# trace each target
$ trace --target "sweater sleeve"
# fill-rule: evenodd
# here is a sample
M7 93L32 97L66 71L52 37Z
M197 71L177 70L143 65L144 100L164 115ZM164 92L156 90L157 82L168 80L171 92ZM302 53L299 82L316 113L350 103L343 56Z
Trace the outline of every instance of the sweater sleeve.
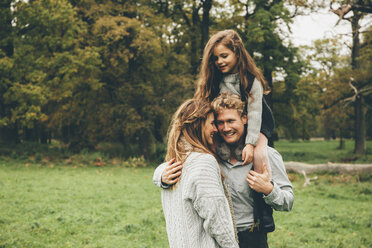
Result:
M290 211L292 208L294 200L294 195L291 182L289 180L285 168L283 160L281 156L274 148L268 147L268 154L269 162L271 166L272 174L272 179L274 186L272 192L268 195L263 197L266 203L273 207L276 211Z
M188 168L188 172L186 177L181 180L185 180L186 188L187 189L184 193L185 200L190 200L199 216L203 219L203 226L207 233L222 247L238 247L236 239L230 210L223 188L219 167L215 158L210 155L204 154L193 160Z
M250 93L252 95L248 98L247 109L247 117L248 121L247 126L247 134L245 142L245 144L251 144L255 146L256 146L258 140L261 127L262 117L262 106L263 88L260 82L256 79L255 79L252 86Z
M157 187L161 187L161 188L165 189L169 188L169 185L162 183L161 177L166 167L167 163L165 162L161 164L155 169L153 177L153 182Z

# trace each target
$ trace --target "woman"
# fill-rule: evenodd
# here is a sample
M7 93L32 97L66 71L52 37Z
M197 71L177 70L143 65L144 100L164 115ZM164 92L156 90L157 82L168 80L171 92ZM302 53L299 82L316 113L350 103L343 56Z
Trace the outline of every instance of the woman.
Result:
M169 190L162 190L162 204L165 217L169 243L170 247L180 248L182 247L189 248L198 247L202 248L209 247L238 247L232 217L232 215L222 182L220 169L213 153L213 136L217 131L214 122L214 116L210 104L203 100L191 99L181 105L174 115L168 134L168 145L166 159L167 161L174 158L183 164L182 176L174 186Z

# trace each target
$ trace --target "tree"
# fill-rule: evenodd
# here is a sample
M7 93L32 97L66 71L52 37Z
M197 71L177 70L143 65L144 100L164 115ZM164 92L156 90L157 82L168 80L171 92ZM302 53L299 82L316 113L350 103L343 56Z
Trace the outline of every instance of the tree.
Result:
M171 40L177 42L174 44L177 53L183 52L183 53L188 54L190 66L190 73L196 75L199 66L205 45L209 38L209 31L211 24L211 14L210 14L212 7L218 5L217 3L211 0L198 0L178 1L180 0L166 1L158 0L154 2L152 6L156 8L158 13L160 13L171 20L169 27L172 31L172 35Z
M178 104L192 93L192 84L191 77L188 71L189 67L184 54L178 54L173 51L172 33L169 33L169 19L165 16L168 10L161 6L157 6L165 13L155 14L151 4L144 1L134 2L128 1L124 3L113 1L108 1L104 3L97 3L91 0L90 4L82 3L76 4L82 19L87 22L89 36L87 40L87 44L98 49L102 64L100 78L102 85L100 95L95 101L99 103L97 114L98 118L90 125L96 135L96 143L102 141L113 141L122 143L130 155L143 154L149 158L154 152L154 146L156 142L163 142L170 117Z
M13 16L11 11L11 7L12 1L8 0L6 1L2 1L0 5L0 76L0 140L8 143L13 142L19 142L18 131L17 126L9 124L5 120L6 116L10 116L11 106L6 103L3 96L7 91L11 85L13 67L14 63L13 58L14 49L13 40L14 36L12 24L12 20Z
M338 104L340 97L348 91L347 79L348 72L350 72L350 58L345 55L340 55L339 52L342 48L343 44L337 39L316 40L312 49L308 48L305 54L308 54L307 59L312 66L308 73L312 74L314 79L313 80L318 87L319 95L319 101L321 105L324 134L325 139L334 138L339 135L340 139L340 148L343 147L343 137L348 134L347 130L349 130L351 125L349 120L352 119L350 106L343 104Z
M360 75L361 65L359 58L361 46L360 41L360 26L359 22L363 17L363 12L369 12L370 5L364 5L367 1L360 0L358 1L352 1L345 7L343 4L339 9L335 10L331 7L331 11L339 16L339 20L347 20L351 23L352 31L351 66L353 71L353 75ZM365 94L361 94L363 93L366 86L369 87L370 81L356 81L354 76L351 76L349 80L350 93L345 96L345 98L352 96L351 100L352 100L354 104L355 124L355 145L354 152L359 155L364 154L366 148L365 143L366 135L365 116L366 112L365 105ZM352 10L353 14L351 17L346 17L346 13Z
M71 104L70 100L74 94L76 88L98 89L101 84L95 79L94 68L97 62L96 52L79 48L81 38L84 34L84 25L77 17L71 5L66 1L31 1L29 2L17 2L14 6L14 47L12 75L12 80L8 89L2 96L6 104L10 107L7 113L1 120L2 124L15 127L22 139L40 141L44 143L48 141L48 134L51 129L58 130L55 120L63 121L63 117L66 111L66 105Z

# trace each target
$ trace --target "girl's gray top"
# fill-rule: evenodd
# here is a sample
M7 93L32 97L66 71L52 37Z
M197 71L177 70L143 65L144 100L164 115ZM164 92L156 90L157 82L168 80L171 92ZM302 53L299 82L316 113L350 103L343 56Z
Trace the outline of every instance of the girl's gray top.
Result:
M261 127L262 117L262 106L263 88L261 83L255 77L250 93L250 97L248 98L247 109L247 120L248 118L247 127L247 134L245 144L251 144L256 146L258 140ZM219 86L220 89L220 93L225 92L229 92L241 96L240 87L240 77L238 72L234 74L225 74L222 79Z

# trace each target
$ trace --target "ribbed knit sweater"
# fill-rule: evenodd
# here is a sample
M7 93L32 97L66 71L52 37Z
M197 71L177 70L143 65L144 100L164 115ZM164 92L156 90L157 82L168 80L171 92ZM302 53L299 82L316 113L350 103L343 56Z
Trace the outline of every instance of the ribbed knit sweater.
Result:
M262 117L262 108L263 88L260 82L255 78L252 87L250 91L250 97L248 98L247 109L247 134L245 144L251 144L256 146L258 140L261 127ZM225 74L222 79L219 86L220 88L220 93L225 92L229 92L234 94L241 95L240 88L240 77L238 72L234 74Z
M178 184L169 190L162 190L162 204L165 217L169 243L170 248L202 248L225 247L238 247L235 236L232 218L227 199L225 195L221 178L219 165L216 160L212 155L203 153L191 152L183 165L182 176Z

